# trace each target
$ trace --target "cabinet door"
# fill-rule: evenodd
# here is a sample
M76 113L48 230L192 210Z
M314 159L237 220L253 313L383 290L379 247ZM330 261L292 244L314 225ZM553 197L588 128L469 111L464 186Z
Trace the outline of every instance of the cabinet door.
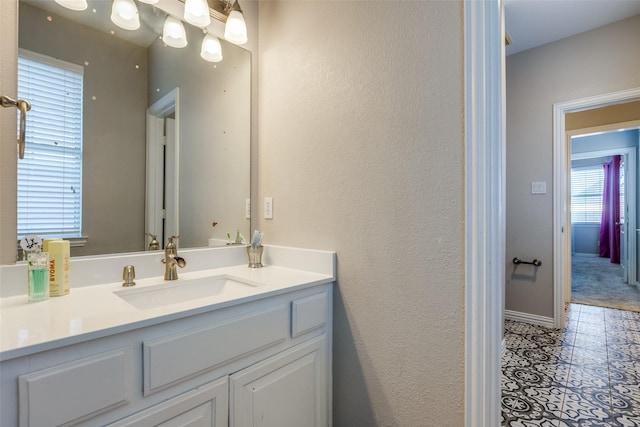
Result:
M18 376L19 404L19 426L24 427L34 427L68 425L73 425L92 418L129 402L132 391L130 386L131 368L131 347L124 347L93 355Z
M109 427L205 427L226 427L228 420L228 378L224 377L161 403L110 425Z
M322 335L234 374L230 378L230 427L319 427L328 425L329 383L328 347L326 335Z

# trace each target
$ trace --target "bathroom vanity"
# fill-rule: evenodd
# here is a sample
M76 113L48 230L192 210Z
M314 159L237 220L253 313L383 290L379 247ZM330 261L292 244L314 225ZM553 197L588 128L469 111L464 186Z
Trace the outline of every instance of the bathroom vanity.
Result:
M96 283L86 286L73 286L78 279L93 269L72 262L72 287L70 295L32 304L26 303L26 295L11 295L11 277L18 276L17 271L0 271L4 294L0 301L2 337L0 352L1 398L0 425L5 426L107 425L112 426L254 426L295 427L331 425L331 387L332 287L335 280L335 253L266 246L263 269L247 269L245 247L183 251L183 257L194 260L192 270L181 271L179 279L168 284L151 275L137 279L135 287L124 289L120 282ZM158 253L119 260L137 263L136 270L151 271L161 257ZM196 285L204 289L215 286L216 292L196 290L184 297L182 290ZM21 266L7 266L0 269L17 269ZM113 256L104 264L114 265ZM80 277L74 280L74 266Z

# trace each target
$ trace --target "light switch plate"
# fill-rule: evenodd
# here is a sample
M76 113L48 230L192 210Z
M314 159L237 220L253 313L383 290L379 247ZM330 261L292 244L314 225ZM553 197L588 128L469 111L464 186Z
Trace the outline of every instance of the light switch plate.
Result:
M271 197L265 197L264 200L264 218L267 219L273 219L273 198Z
M531 185L531 194L546 194L546 181L541 181L543 182L532 182Z

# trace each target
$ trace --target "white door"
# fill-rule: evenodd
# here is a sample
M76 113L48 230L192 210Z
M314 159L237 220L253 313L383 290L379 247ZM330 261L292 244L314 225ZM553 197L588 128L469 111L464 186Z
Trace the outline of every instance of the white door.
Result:
M628 238L628 234L626 231L626 220L628 213L628 199L626 191L625 178L628 174L628 166L627 155L623 155L621 159L619 178L620 206L620 221L616 224L619 228L620 232L620 264L623 271L623 281L628 284L629 280L629 273L628 269L629 263Z
M178 171L178 162L176 146L176 127L174 118L165 118L165 140L166 142L164 167L165 175L164 183L165 219L164 234L165 240L169 237L179 235L178 228L178 187L177 177Z
M145 242L147 248L151 241L151 235L155 235L163 248L164 236L164 181L163 177L164 173L164 148L165 144L164 129L165 127L163 118L151 115L147 115L147 150L146 171L147 175L146 182L146 202L145 207L146 213L145 232L148 233Z
M637 225L636 194L637 167L635 155L636 149L631 149L630 151L622 155L620 171L620 244L621 267L623 268L623 278L625 283L637 285L638 270L637 266L638 258L636 247L637 243L636 229Z

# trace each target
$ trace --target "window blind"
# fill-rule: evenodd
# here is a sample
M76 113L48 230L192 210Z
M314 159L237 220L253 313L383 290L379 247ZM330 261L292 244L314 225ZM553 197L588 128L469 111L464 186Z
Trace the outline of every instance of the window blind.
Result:
M600 223L602 214L602 203L604 183L604 171L602 165L598 165L582 168L576 168L571 170L571 219L572 223Z
M82 204L82 153L83 67L20 49L18 61L18 98L30 101L31 107L26 124L26 142L24 159L18 162L18 198L17 202L18 240L27 234L37 234L43 237L77 237L81 236Z

